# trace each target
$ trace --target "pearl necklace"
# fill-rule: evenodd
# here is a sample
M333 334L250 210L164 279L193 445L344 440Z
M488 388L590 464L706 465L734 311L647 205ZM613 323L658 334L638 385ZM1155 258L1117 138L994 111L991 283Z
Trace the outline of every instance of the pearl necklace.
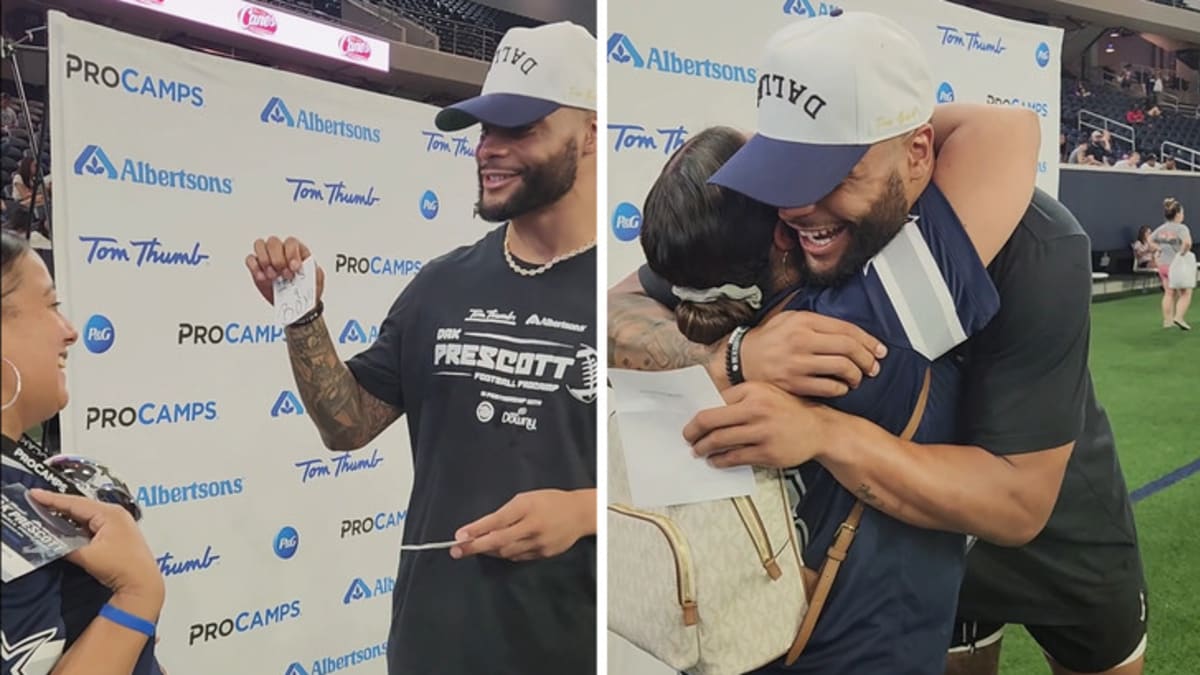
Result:
M511 231L511 223L506 229L504 244L505 259L511 270L520 275L528 277L533 277L544 273L559 263L584 253L596 245L596 241L594 240L574 250L555 257L543 265L532 268L523 267L516 262L511 253L509 245L509 235Z

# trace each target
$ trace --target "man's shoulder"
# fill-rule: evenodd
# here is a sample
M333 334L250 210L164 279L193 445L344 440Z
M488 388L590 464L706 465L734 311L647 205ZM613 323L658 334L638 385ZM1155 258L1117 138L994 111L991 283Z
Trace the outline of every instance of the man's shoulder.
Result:
M490 260L493 254L503 246L504 224L489 231L475 242L459 246L423 264L417 278L426 283L444 278L447 274L458 276L467 271L476 269L480 263Z
M1046 250L1061 247L1073 249L1081 245L1090 246L1090 239L1078 220L1070 210L1058 200L1039 188L1035 192L1027 209L1009 241L994 261L999 264L1010 263L1015 259L1038 258L1045 254Z

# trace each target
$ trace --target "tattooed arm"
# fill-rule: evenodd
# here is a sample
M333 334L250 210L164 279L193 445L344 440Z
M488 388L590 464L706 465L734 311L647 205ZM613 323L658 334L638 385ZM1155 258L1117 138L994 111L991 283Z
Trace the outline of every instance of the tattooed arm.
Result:
M293 372L302 399L308 413L316 425L327 448L337 451L352 451L363 447L403 414L401 410L372 396L359 384L350 370L337 354L323 317L308 324L287 328L286 340Z
M691 342L679 331L672 311L646 294L635 272L608 290L608 365L613 368L656 371L682 368L694 365L705 365L719 386L725 379L723 361L724 339L710 346Z

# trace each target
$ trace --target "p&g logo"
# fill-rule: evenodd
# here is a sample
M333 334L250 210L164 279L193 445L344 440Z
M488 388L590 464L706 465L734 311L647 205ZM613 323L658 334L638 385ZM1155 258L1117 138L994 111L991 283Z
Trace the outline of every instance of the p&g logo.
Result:
M438 131L422 130L422 134L426 140L425 149L426 153L440 153L449 154L455 157L475 157L475 152L473 140L466 136L451 136Z
M728 64L708 59L683 57L673 50L651 47L644 58L627 34L615 32L609 36L607 47L607 59L609 63L629 65L637 69L657 70L662 73L738 83L753 84L757 82L757 70L752 67Z
M140 73L136 68L128 67L122 69L109 65L103 65L75 54L68 53L66 59L66 76L68 80L81 77L83 82L112 89L119 88L128 93L176 103L187 103L197 108L204 107L203 90L201 86Z
M381 132L379 128L365 126L340 119L323 117L318 113L300 108L295 116L280 97L271 97L260 114L260 121L265 124L284 125L288 127L319 134L337 136L354 140L376 144L381 143Z
M273 541L273 549L277 557L284 560L288 560L294 556L298 549L298 533L295 528L289 526L285 526L278 532Z
M669 155L684 144L688 131L681 125L677 127L659 128L650 131L643 125L610 123L608 125L609 132L617 132L613 142L613 152L619 152L629 150L661 151L665 155Z
M284 390L278 397L272 407L270 413L272 417L292 415L301 416L305 414L304 408L297 396L292 391Z
M1035 51L1035 61L1040 68L1045 68L1049 63L1051 57L1050 46L1045 42L1040 42Z
M426 190L421 197L420 206L420 210L421 214L425 219L430 220L434 219L438 214L440 206L437 195L431 190Z
M937 91L937 103L947 103L955 101L955 93L952 85L948 82L942 82Z
M113 325L108 318L97 313L90 318L85 325L83 338L86 347L90 352L98 354L104 353L112 347L115 337Z
M116 238L104 236L80 236L78 241L89 246L85 261L89 265L97 261L108 262L132 262L139 268L146 264L166 266L178 266L197 267L211 258L208 254L201 252L200 243L195 242L190 250L172 250L164 248L157 237L146 240L134 240L129 242L128 246L119 245Z
M182 169L171 169L155 167L151 162L130 157L123 160L119 171L106 152L99 145L91 144L84 147L74 163L74 174L82 176L102 176L110 180L132 183L167 189L173 189L229 195L233 193L233 178L210 174L202 174Z
M394 577L384 577L375 580L374 584L369 584L361 578L355 578L343 597L343 604L348 605L354 602L373 598L384 597L393 591L395 583Z
M612 218L612 231L617 239L624 242L634 241L639 236L642 219L640 211L634 204L627 202L622 202L615 209Z
M131 427L136 424L148 426L217 420L216 401L197 401L181 403L159 403L149 402L134 406L126 406L118 408L106 407L87 407L85 419L85 430L97 425L101 428Z

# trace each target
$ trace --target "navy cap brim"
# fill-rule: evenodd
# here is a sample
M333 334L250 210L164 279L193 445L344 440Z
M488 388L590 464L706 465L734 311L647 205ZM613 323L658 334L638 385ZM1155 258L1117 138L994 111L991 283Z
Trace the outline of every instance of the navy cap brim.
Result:
M834 190L846 177L868 150L871 145L831 145L802 143L778 140L756 134L723 165L708 181L743 194L753 199L778 208L789 208L815 204Z
M557 103L543 99L515 94L494 93L474 97L450 106L440 111L435 118L435 123L440 131L457 131L479 123L505 128L515 128L530 125L549 115L561 106Z

